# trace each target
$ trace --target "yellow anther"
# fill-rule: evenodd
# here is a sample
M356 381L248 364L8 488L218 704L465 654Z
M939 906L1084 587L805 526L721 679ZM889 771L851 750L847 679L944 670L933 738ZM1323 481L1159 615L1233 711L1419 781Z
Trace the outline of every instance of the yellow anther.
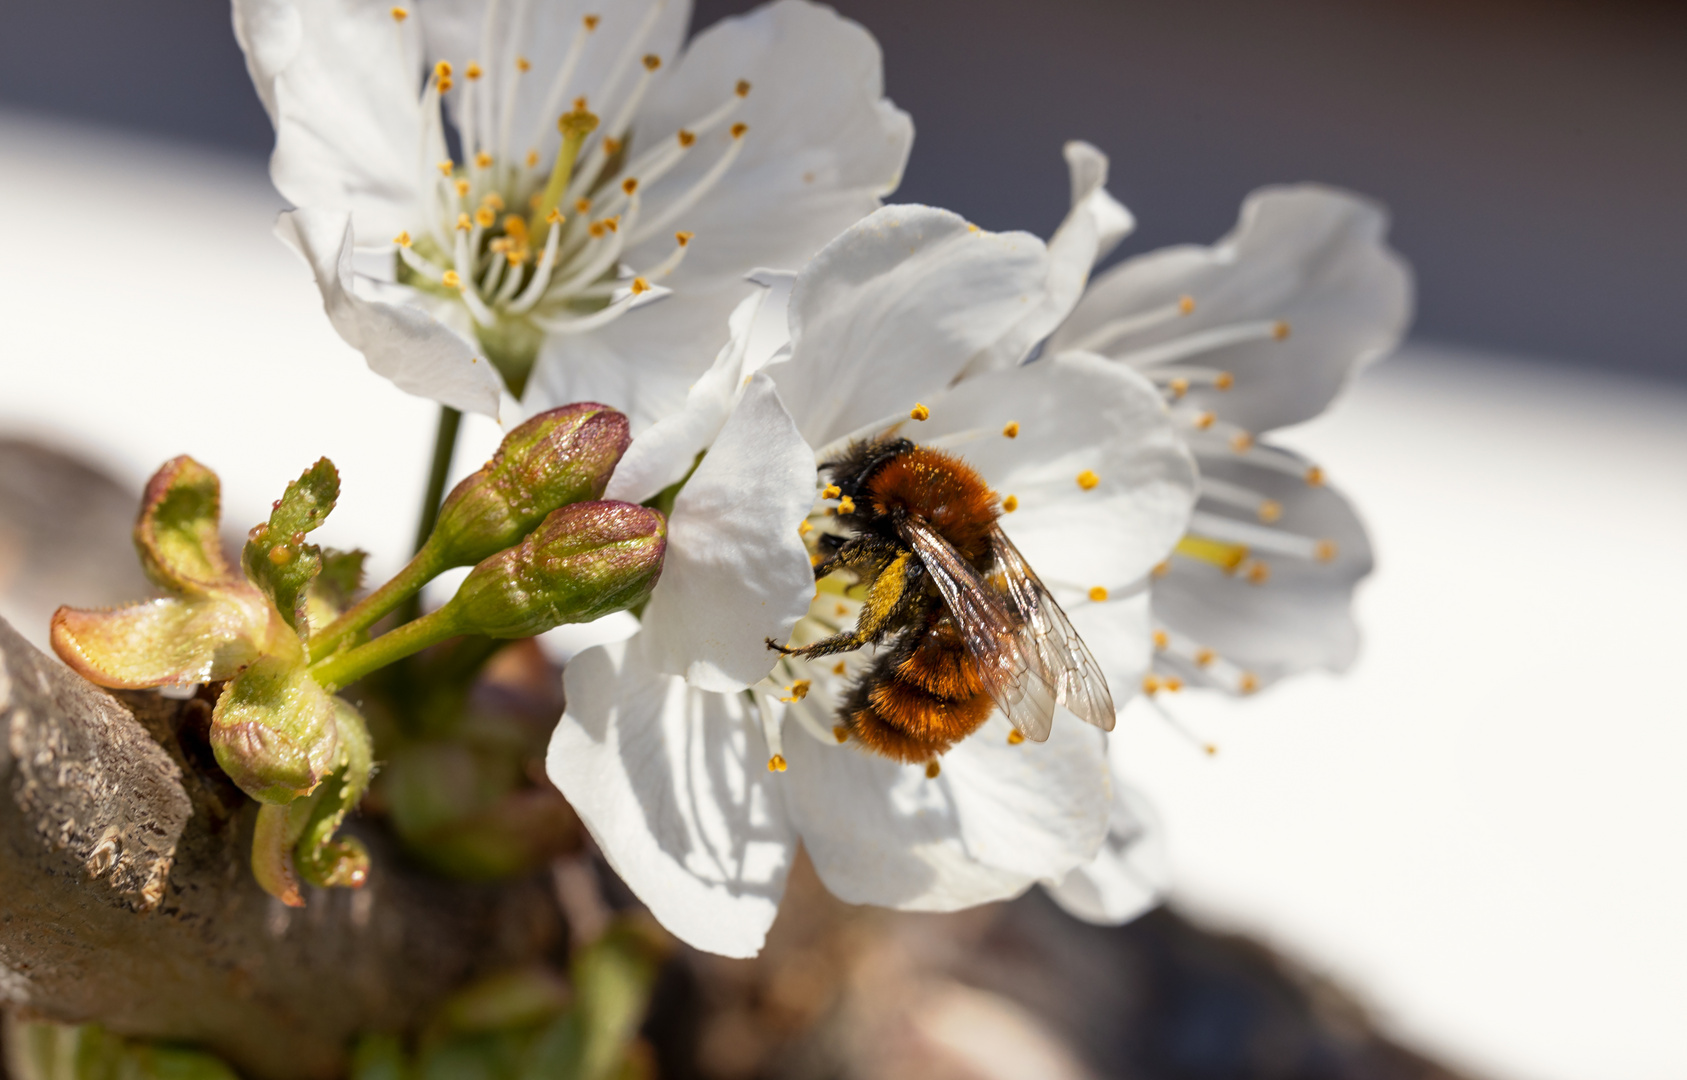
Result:
M455 181L454 186L456 192L459 197L467 197L471 187L470 181L465 178L460 178Z
M530 149L527 153L525 159L526 167L530 169L536 167L539 161L539 152L535 149Z
M822 557L818 554L811 554L810 559L811 565L818 565L820 562Z
M651 285L646 278L636 276L630 286L632 295L641 295L651 289Z
M530 250L524 247L512 247L508 249L505 256L510 266L518 266L527 261L530 256Z
M922 403L916 403L909 413L911 419L918 421L926 421L930 416L930 409Z
M1338 548L1334 541L1328 540L1320 540L1315 547L1315 558L1322 563L1328 563L1334 560L1338 553Z
M696 140L696 135L692 132L682 128L677 133L676 138L681 148L688 148L694 144Z
M1229 372L1219 372L1214 379L1214 384L1215 388L1221 391L1227 391L1233 387L1234 383L1234 376Z
M446 160L439 162L436 166L443 176L449 178L452 174L455 168L454 163L450 160Z
M800 523L798 528L799 536L805 536L812 531L813 525L806 519Z
M1277 521L1281 518L1283 511L1282 503L1268 499L1260 504L1257 510L1257 515L1262 522L1269 524Z
M1163 688L1168 692L1178 692L1183 688L1184 684L1182 680L1175 676L1167 676L1163 682Z
M474 219L477 224L483 228L489 228L495 224L497 220L496 212L490 206L482 206L475 211Z
M783 702L792 703L802 700L808 695L811 684L811 680L796 680L789 688L789 696L781 698Z
M512 213L504 216L501 222L502 227L508 236L519 241L525 241L528 235L526 220L522 216Z
M842 677L845 674L847 669L845 663L841 661L836 664L832 670L834 675Z
M1280 341L1288 339L1291 333L1291 328L1289 322L1280 320L1275 323L1272 328L1272 335L1275 340Z
M575 98L573 105L574 109L582 112L587 110L587 97L584 95Z
M1310 486L1321 486L1325 481L1325 474L1321 467L1316 465L1312 465L1307 468L1304 478L1306 483Z
M1102 586L1093 586L1088 591L1088 598L1093 602L1101 603L1107 600L1109 595L1108 590Z
M524 74L530 71L532 66L530 61L526 57L518 55L515 59L515 64L517 71Z
M433 68L435 77L442 80L451 78L453 68L450 62L445 60L439 60Z
M605 225L601 222L593 222L588 227L588 234L595 239L600 239L606 235L607 231Z
M1187 534L1177 542L1174 550L1177 554L1211 564L1228 572L1234 572L1250 555L1249 549L1244 545L1227 542L1193 534Z
M397 22L402 22L409 17L409 11L403 7L395 6L390 8L390 16Z
M1153 645L1156 650L1165 650L1169 645L1169 638L1165 631L1156 629L1153 633Z
M1207 743L1203 746L1203 750L1209 757L1214 756L1219 752L1216 744Z
M1020 424L1016 421L1010 421L1002 428L1002 434L1006 437L1010 439L1016 438L1020 431Z
M493 162L492 156L489 152L481 151L475 156L475 164L477 168L484 170L490 168Z
M403 231L392 241L399 246L407 248L412 247L412 239L410 235L407 231Z
M1245 453L1253 447L1254 439L1250 433L1243 431L1239 431L1232 435L1230 442L1231 449L1238 454Z
M925 773L928 779L934 779L938 777L941 771L940 763L935 760L928 762L925 769Z
M481 66L476 62L470 60L465 69L465 74L468 79L473 80L478 80L483 73Z
M440 93L448 92L454 84L451 78L443 78L436 81L436 86Z
M622 140L609 136L605 136L603 140L603 149L606 154L612 157L620 153L623 146Z
M575 208L578 214L583 215L587 214L590 210L592 204L590 198L581 198L576 201Z
M658 55L652 54L648 54L643 57L643 64L647 71L655 71L660 68L662 61Z
M1257 676L1250 672L1244 672L1240 677L1238 684L1238 689L1241 694L1252 694L1258 690L1259 684Z
M1180 314L1185 315L1191 314L1195 309L1196 303L1192 296L1186 294L1181 296L1178 302L1178 306Z
M601 224L610 232L618 232L620 216L616 215L601 219Z
M740 122L734 124L730 130L731 137L735 139L740 139L747 133L748 127L745 123Z
M1142 692L1150 696L1157 693L1161 688L1161 682L1159 678L1151 673L1143 677L1141 686Z
M502 211L505 207L505 203L503 198L497 192L489 192L483 196L481 202L482 206L489 207L496 211Z
M1210 428L1216 419L1214 415L1210 412L1201 412L1193 419L1193 426L1200 430L1206 430Z
M680 231L675 234L676 243L682 248L687 246L694 237L695 233L688 231Z
M834 736L837 742L841 744L847 742L849 734L847 727L843 725L835 725L832 730Z
M462 287L462 282L460 277L455 270L447 270L442 276L442 284L449 288L457 289Z
M1156 578L1160 578L1168 574L1171 568L1170 560L1157 563L1151 570L1151 575Z
M839 618L846 617L849 613L849 607L842 603L835 604L834 615ZM841 662L837 674L842 674L842 666Z
M856 506L852 498L848 496L843 496L840 500L838 507L839 514L851 514L855 512Z
M741 98L747 97L751 89L751 85L749 81L745 80L740 80L736 83L735 90L736 95Z
M553 225L557 225L566 221L566 217L557 208L552 208L545 219L547 223Z
M625 194L629 196L633 195L638 189L639 183L637 178L629 177L622 182L622 189Z
M456 228L461 231L469 231L472 227L472 222L470 216L466 213L459 213L456 224Z
M1183 377L1176 377L1168 384L1168 388L1172 395L1173 400L1181 399L1187 392L1189 387L1188 379Z
M1270 579L1270 570L1269 565L1261 561L1255 561L1249 565L1246 574L1246 580L1252 585L1262 585Z
M836 484L828 484L821 492L821 499L837 499L841 494L841 490Z
M1015 495L1010 494L1002 499L1002 508L1005 513L1012 513L1019 507L1019 501Z
M1094 472L1090 470L1084 470L1077 475L1076 482L1081 489L1086 490L1092 490L1100 484L1100 477Z
M774 754L769 760L767 766L769 772L780 773L787 771L788 764L785 758L780 754Z
M1007 736L1007 741L1009 745L1019 745L1025 742L1025 736L1017 729L1011 729Z
M586 31L594 31L599 24L600 20L600 16L593 14L589 14L583 17L583 24Z
M1205 668L1209 666L1217 659L1217 655L1212 649L1203 647L1195 652L1193 656L1193 661L1198 667Z

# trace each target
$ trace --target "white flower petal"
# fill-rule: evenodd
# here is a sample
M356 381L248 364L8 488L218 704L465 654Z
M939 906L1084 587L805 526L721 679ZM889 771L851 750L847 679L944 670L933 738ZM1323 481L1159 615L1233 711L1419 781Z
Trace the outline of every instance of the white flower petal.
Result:
M879 210L835 239L800 273L791 296L792 361L774 369L782 397L809 442L818 447L887 416L906 415L917 397L937 394L959 374L969 359L1010 333L1040 295L1048 264L1044 244L1027 233L985 233L948 211L922 206L892 206Z
M385 242L413 222L423 161L422 121L418 103L420 45L415 28L393 19L389 5L347 0L234 0L234 25L255 84L278 133L270 173L279 192L297 206L354 213L361 243Z
M738 958L756 955L776 914L796 845L776 782L765 769L766 749L756 725L747 721L744 696L706 693L648 669L635 642L594 648L576 658L564 672L568 709L552 738L546 771L577 812L615 871L671 932L696 948Z
M1329 562L1271 553L1256 547L1254 556L1269 566L1269 578L1259 584L1198 560L1174 557L1166 574L1152 581L1154 619L1256 676L1259 688L1289 674L1320 668L1340 673L1351 664L1358 650L1358 634L1351 609L1355 586L1374 568L1366 529L1349 501L1329 484L1310 486L1300 478L1238 458L1202 456L1201 465L1206 476L1247 487L1282 507L1273 529L1311 542L1330 541L1335 555ZM1194 683L1234 687L1205 678L1205 673L1191 664L1161 663ZM1254 524L1240 513L1202 501L1200 510ZM1269 453L1295 458L1288 452L1274 446Z
M968 851L948 769L935 780L927 778L923 767L901 765L846 746L826 746L796 730L784 741L789 770L779 775L788 812L821 879L832 893L849 903L867 903L904 910L951 911L1017 895L1034 884L1034 876L986 865Z
M645 642L656 670L687 677L695 686L725 692L741 689L765 676L776 660L765 640L786 641L797 619L806 612L814 590L811 564L797 529L813 505L815 462L765 374L755 375L700 465L678 494L670 520L663 573L643 615Z
M1098 348L1108 356L1131 361L1131 356L1206 331L1251 324L1267 328L1251 340L1203 351L1176 362L1233 373L1235 386L1227 391L1195 384L1186 402L1256 433L1304 420L1322 411L1356 370L1394 349L1409 321L1412 303L1410 269L1385 243L1386 216L1381 208L1354 195L1312 184L1259 190L1246 200L1236 230L1212 248L1174 247L1133 258L1096 279L1070 318L1050 340L1050 349L1075 347L1111 322L1176 309L1182 296L1194 299L1189 315L1163 319ZM1288 337L1278 341L1268 330L1277 321L1288 323Z
M970 378L926 402L931 416L925 423L907 425L903 432L923 443L971 432L978 436L953 448L1004 496L1013 495L1019 507L1001 518L1002 526L1036 572L1061 600L1094 587L1123 588L1141 577L1166 556L1183 532L1194 497L1194 466L1153 388L1133 372L1094 356L1072 353L1040 359L1032 364ZM1093 473L1095 484L1087 488L1079 481L1084 473ZM1017 424L1015 438L1003 435L1009 423Z
M1061 710L1045 743L1009 743L1010 724L998 714L943 757L943 772L962 827L962 839L972 856L985 864L1040 880L1057 880L1093 859L1105 835L1111 797L1105 734Z
M1139 691L1152 666L1153 644L1149 592L1145 586L1139 585L1130 590L1109 592L1107 599L1098 602L1087 598L1061 598L1062 607L1101 668L1111 693L1116 710L1122 709Z
M1057 884L1045 886L1051 897L1072 916L1096 925L1123 925L1156 907L1171 880L1161 824L1146 798L1125 781L1119 773L1117 759L1122 756L1122 740L1112 738L1109 749L1113 762L1113 796L1107 838L1093 862L1074 871Z
M462 410L498 417L503 385L491 363L477 356L473 346L418 307L363 298L354 291L352 225L348 214L309 209L286 212L279 216L276 233L305 259L315 276L329 319L342 338L363 353L370 368L407 392Z
M690 42L682 58L650 92L635 124L636 142L644 147L669 138L730 97L740 79L752 87L732 120L748 125L743 150L722 181L673 224L697 234L690 252L671 280L678 292L726 289L724 312L745 293L741 274L755 266L800 266L845 228L874 210L899 183L912 141L911 120L883 98L882 55L871 33L828 8L801 0L782 0L715 23ZM647 215L690 190L724 150L731 137L724 128L701 136L682 164L643 191ZM633 249L628 261L638 267L667 256L672 239L660 236Z
M1042 297L1014 331L971 360L969 374L1020 364L1032 349L1066 319L1080 300L1093 265L1108 254L1135 226L1131 213L1105 190L1109 159L1095 147L1080 141L1067 142L1064 151L1071 176L1072 198L1070 211L1048 244L1049 266Z

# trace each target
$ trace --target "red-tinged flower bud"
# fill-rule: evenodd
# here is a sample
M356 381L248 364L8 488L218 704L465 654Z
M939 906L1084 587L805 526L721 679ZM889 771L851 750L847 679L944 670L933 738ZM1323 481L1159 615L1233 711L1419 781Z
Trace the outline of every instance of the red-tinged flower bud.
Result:
M225 689L214 708L210 742L219 765L244 792L264 803L288 803L311 792L335 767L340 744L335 700L315 681L302 664L267 655L237 675Z
M660 512L634 504L611 501L578 502L554 511L519 544L479 563L440 614L460 632L505 639L532 636L566 623L584 622L643 604L660 575L666 543L666 522Z
M492 460L456 486L443 503L434 532L427 543L437 568L471 565L519 542L555 509L572 503L599 498L631 438L625 415L595 403L579 403L546 411L519 425L506 436Z

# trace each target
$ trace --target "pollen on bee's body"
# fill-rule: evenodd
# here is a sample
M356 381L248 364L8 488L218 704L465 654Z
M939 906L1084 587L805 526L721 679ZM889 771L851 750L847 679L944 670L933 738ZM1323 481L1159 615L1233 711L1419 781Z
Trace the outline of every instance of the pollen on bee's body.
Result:
M1075 481L1082 490L1092 490L1100 484L1100 477L1093 471L1086 469L1078 474Z
M848 496L841 496L837 509L839 514L851 514L855 512L856 506L852 498Z

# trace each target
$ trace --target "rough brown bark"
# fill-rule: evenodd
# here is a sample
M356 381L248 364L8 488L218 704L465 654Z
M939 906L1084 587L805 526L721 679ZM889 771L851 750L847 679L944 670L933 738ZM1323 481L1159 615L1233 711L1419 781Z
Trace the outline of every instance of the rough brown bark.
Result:
M476 972L531 958L556 946L561 923L549 891L536 881L492 887L450 883L412 871L370 835L376 868L364 890L313 891L304 910L286 909L257 888L246 866L254 806L204 764L205 703L128 694L123 704L35 649L0 619L0 1001L46 1018L74 1022L97 1020L121 1034L194 1041L221 1054L245 1074L261 1080L335 1076L343 1067L349 1040L358 1031L409 1029L443 995Z

